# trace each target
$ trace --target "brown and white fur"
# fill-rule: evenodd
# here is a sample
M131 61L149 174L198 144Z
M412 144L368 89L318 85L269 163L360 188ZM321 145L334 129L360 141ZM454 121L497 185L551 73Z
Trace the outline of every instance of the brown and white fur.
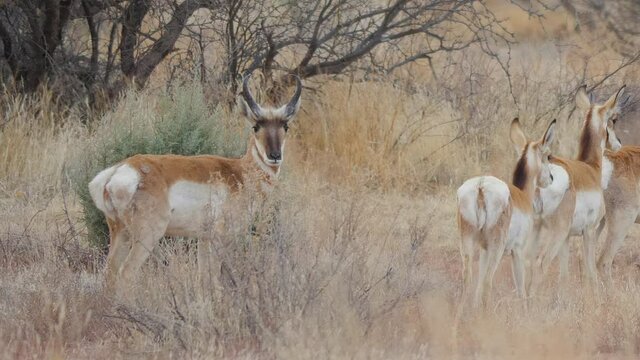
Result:
M536 226L536 235L532 241L535 261L532 261L530 295L534 293L554 259L562 249L559 273L562 280L568 272L568 238L573 235L583 235L584 281L592 286L597 283L595 256L597 241L596 229L605 213L605 204L601 186L603 154L606 141L606 130L608 120L617 109L617 100L624 87L602 104L592 104L584 86L578 90L576 97L577 106L586 113L580 136L579 153L577 159L573 160L556 157L550 157L551 170L555 180L553 185L539 191L540 219ZM540 240L544 241L543 246L538 248Z
M243 80L243 111L255 129L250 138L246 153L242 158L232 159L212 155L192 156L168 155L135 155L100 172L89 184L90 193L94 202L106 217L110 233L110 245L106 269L108 284L113 285L120 278L129 279L136 274L163 236L199 237L198 260L201 264L210 249L211 220L224 209L225 204L249 182L255 179L258 191L268 190L276 179L282 163L285 140L288 125L300 108L301 81L296 77L296 91L290 102L279 108L264 108L257 104L250 92L248 84L249 76Z
M612 283L612 265L614 257L623 243L626 236L634 223L640 223L640 146L623 146L615 133L615 125L618 119L620 105L609 121L607 131L607 149L604 154L602 173L602 185L607 211L605 217L598 230L600 234L606 222L607 227L606 238L602 252L598 262L598 268L602 272L607 283Z
M519 160L514 171L512 183L507 183L492 176L474 177L464 182L457 192L458 210L457 215L461 241L460 249L463 265L463 303L468 298L473 276L472 262L476 247L480 249L477 283L473 303L476 307L481 303L488 305L494 275L505 250L511 253L514 282L519 296L525 299L525 277L524 250L534 224L534 205L533 201L537 188L549 185L552 181L547 160L554 132L555 120L550 124L542 138L537 141L528 141L521 129L518 119L514 119L511 125L510 137L520 155Z

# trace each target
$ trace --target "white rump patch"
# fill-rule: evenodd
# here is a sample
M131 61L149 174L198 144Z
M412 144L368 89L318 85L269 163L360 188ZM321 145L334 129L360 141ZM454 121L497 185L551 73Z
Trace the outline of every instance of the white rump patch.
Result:
M508 207L510 199L510 192L507 184L500 180L492 176L481 176L472 178L464 182L457 191L458 202L458 206L460 214L467 222L478 228L488 228L494 226L504 209ZM482 189L484 201L484 208L478 207L478 199L479 189Z
M602 189L607 189L610 180L614 169L614 166L612 162L605 156L603 157L602 166L602 172L601 185Z
M108 181L110 180L117 168L115 165L102 171L95 176L88 186L91 197L97 208L103 212L106 215L113 218L115 214L113 212L114 210L110 202L105 202L104 193L105 187Z
M138 188L140 181L140 175L134 168L127 164L123 164L117 168L113 175L106 185L106 188L110 196L110 198L113 208L118 215L123 215L127 209L134 195Z
M539 188L539 198L535 201L540 205L539 214L543 219L549 216L555 216L555 213L570 186L570 179L568 174L563 167L555 164L549 164L549 169L553 177L553 180L551 184L545 188Z
M227 187L223 185L202 184L186 181L180 181L173 184L169 190L169 204L171 211L170 220L167 233L176 236L197 236L207 229L211 228L212 222L221 215L222 205L226 201L229 192Z

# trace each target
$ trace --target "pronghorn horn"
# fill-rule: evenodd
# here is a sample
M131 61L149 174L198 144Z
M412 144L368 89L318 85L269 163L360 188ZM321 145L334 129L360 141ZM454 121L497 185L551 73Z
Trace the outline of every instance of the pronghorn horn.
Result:
M296 82L296 88L295 92L293 96L289 102L285 107L284 112L285 117L288 118L295 114L299 107L299 102L302 90L302 86L300 78L296 75L292 75Z
M252 95L250 91L248 83L251 76L250 72L244 77L243 84L243 97L250 109L257 118L260 118L262 115L262 108L257 104Z

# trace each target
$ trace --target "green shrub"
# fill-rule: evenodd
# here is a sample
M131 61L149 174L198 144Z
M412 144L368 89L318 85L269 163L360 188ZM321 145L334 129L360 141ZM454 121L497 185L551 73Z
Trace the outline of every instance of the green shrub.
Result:
M218 107L207 104L200 86L192 84L176 88L170 92L154 96L148 94L131 92L124 97L117 108L103 117L100 125L82 153L82 158L76 160L72 179L83 210L90 243L104 250L108 248L108 228L103 214L95 206L89 194L88 184L98 172L124 159L136 154L180 154L185 155L214 154L237 157L241 155L246 145L246 134L238 130L241 126L234 126L224 119L225 115Z

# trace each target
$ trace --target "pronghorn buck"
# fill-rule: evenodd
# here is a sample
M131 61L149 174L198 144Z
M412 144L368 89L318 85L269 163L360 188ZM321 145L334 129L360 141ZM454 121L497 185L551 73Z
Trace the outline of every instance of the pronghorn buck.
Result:
M550 157L550 168L555 180L553 185L545 189L541 189L537 200L540 206L540 218L531 248L536 258L532 261L530 294L531 296L544 277L550 265L559 252L563 250L560 267L560 279L564 279L568 271L568 238L573 235L583 235L583 260L585 264L583 274L585 283L595 286L597 282L595 255L597 239L597 227L605 214L605 205L601 183L608 120L617 110L618 99L624 90L624 86L603 104L593 104L583 85L576 93L576 105L586 113L581 132L577 159L573 160L556 157Z
M135 275L163 236L183 236L200 238L198 249L198 262L203 261L211 245L211 218L222 211L226 202L242 189L250 189L246 185L254 180L257 185L256 190L262 192L269 189L278 175L283 159L285 139L289 124L299 109L302 87L300 79L296 76L296 89L291 101L279 108L263 107L256 103L250 91L248 83L250 76L246 76L243 82L243 111L253 127L245 156L236 160L211 155L193 156L165 155L136 155L100 172L89 184L90 194L97 207L105 214L110 232L110 246L107 262L107 280L111 285L119 278L127 279Z
M611 270L614 257L622 244L632 225L640 222L640 146L623 146L615 133L615 126L620 114L620 109L624 104L625 100L612 115L608 122L607 135L607 149L604 154L602 172L602 183L607 213L597 232L600 233L606 223L607 230L606 237L602 253L598 261L598 267L604 274L605 281L609 283L613 280Z
M534 207L533 200L538 187L547 187L552 181L547 159L550 153L550 146L554 135L555 119L549 126L541 139L537 141L527 141L517 118L511 124L510 137L520 156L513 174L513 180L510 184L491 176L474 177L464 182L457 191L458 205L458 223L461 236L461 245L460 249L463 263L463 303L468 298L473 275L472 262L476 247L480 249L477 283L473 304L477 306L481 303L488 304L494 275L505 250L511 253L514 280L518 294L522 298L526 296L524 284L525 277L524 250L534 224Z

